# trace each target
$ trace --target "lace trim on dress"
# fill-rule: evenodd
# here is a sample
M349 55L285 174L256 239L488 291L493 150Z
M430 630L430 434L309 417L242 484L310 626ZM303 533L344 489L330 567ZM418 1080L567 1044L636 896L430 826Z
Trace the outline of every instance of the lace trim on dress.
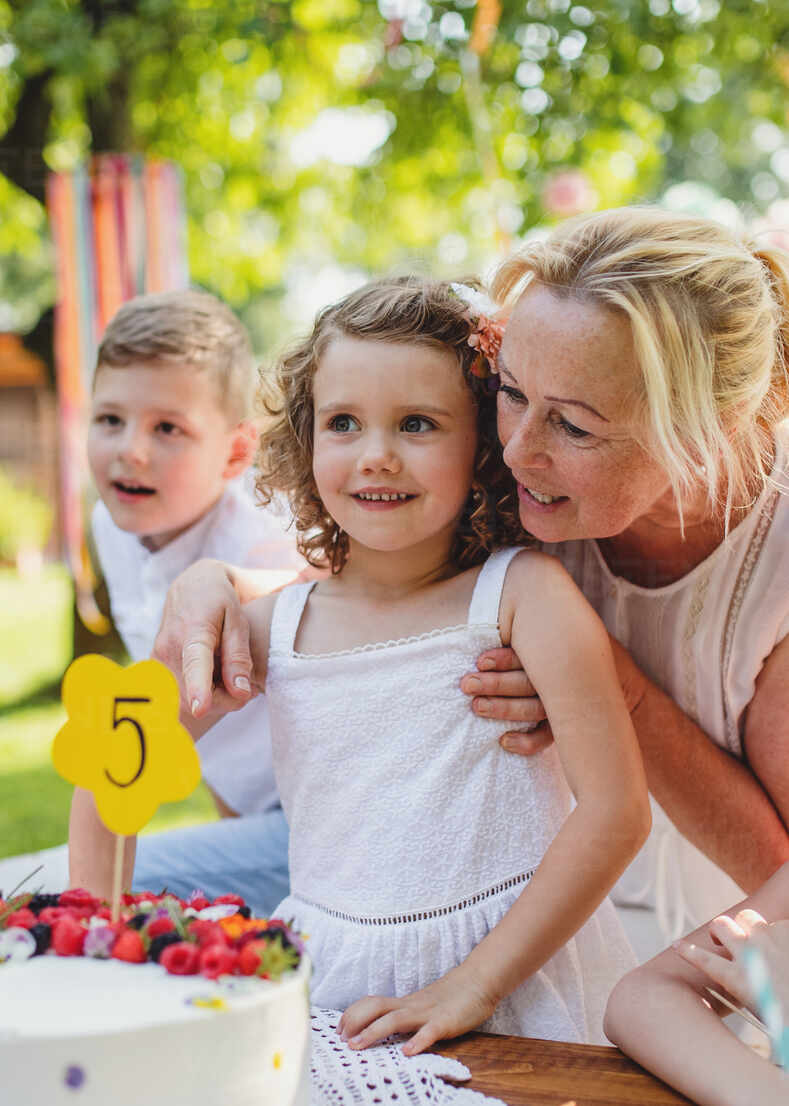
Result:
M724 711L725 739L730 752L739 757L742 757L741 736L738 731L736 719L732 717L726 692L726 679L730 662L736 623L748 587L774 517L781 491L775 491L768 499L762 509L745 557L742 562L728 611L722 643L722 653L720 670Z
M445 916L457 912L486 900L518 885L529 883L537 868L509 878L491 887L450 905L396 915L380 916L363 916L355 915L327 907L295 892L291 894L307 905L319 910L334 918L360 925L371 926L388 926L422 921Z
M270 656L284 656L302 659L326 659L382 650L397 646L407 645L421 641L431 639L444 634L466 631L469 627L469 623L455 625L436 629L418 634L400 638L365 644L351 648L329 652L311 653L306 653L274 647L270 647ZM474 623L473 628L498 630L498 625L494 623Z
M699 578L696 582L689 607L687 621L683 632L682 649L685 688L684 707L685 711L694 722L698 724L697 675L693 655L693 642L703 610L711 576L707 573Z

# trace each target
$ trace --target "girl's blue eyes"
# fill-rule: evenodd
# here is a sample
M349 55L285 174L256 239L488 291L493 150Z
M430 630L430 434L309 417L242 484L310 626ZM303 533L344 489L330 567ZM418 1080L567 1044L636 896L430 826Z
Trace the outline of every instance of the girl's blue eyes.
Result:
M579 439L590 437L590 433L570 422L559 414L556 419L556 423L569 438ZM528 400L520 391L500 383L498 392L506 396L508 401L514 405L524 407L528 407Z
M410 415L405 418L401 425L403 430L407 433L418 433L435 428L435 424L429 419L423 416L415 415Z
M421 433L435 428L435 423L426 417L418 415L409 415L404 418L400 425L400 429L408 434ZM329 421L328 426L330 430L342 434L349 433L360 429L360 424L356 418L348 414L339 414L332 417Z
M329 421L328 425L330 429L341 434L350 432L353 430L359 429L359 425L356 419L347 414L339 414L332 417Z

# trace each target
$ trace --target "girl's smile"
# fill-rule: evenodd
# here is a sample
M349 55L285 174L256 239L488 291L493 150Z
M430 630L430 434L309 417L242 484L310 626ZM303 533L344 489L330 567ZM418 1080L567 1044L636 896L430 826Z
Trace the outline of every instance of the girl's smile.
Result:
M416 497L412 494L390 488L372 488L364 488L352 493L354 499L356 499L363 508L371 510L383 510L402 506Z

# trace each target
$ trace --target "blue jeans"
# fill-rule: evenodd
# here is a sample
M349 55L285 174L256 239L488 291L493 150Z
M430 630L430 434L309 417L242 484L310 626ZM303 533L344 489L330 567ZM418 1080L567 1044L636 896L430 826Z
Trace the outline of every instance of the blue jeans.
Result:
M289 892L288 855L288 827L281 807L266 812L138 837L133 890L158 892L165 888L184 898L198 888L210 899L231 892L241 895L256 914L269 915Z

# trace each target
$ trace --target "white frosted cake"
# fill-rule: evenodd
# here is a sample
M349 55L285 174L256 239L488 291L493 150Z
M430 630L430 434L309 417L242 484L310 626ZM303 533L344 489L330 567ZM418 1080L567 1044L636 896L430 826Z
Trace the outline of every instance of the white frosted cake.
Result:
M276 979L238 970L238 951L228 944L236 965L216 978L201 974L172 974L178 968L152 962L125 962L128 947L119 960L114 953L57 954L53 943L44 953L21 958L26 933L38 943L41 926L8 926L0 935L0 1101L3 1106L261 1106L309 1106L309 961L302 953L292 954L295 962L278 969ZM219 946L210 943L214 919L202 921L204 946L193 945L196 954ZM255 923L235 916L226 926L236 934ZM189 916L176 918L190 941L196 940ZM87 933L102 926L86 916L81 922ZM161 906L149 914L163 915ZM92 937L85 948L97 946Z
M307 960L277 983L235 976L215 981L196 976L171 976L155 964L127 964L118 961L42 956L23 963L8 963L0 967L0 1101L5 1106L246 1106L306 1106L309 1100L309 1018Z

